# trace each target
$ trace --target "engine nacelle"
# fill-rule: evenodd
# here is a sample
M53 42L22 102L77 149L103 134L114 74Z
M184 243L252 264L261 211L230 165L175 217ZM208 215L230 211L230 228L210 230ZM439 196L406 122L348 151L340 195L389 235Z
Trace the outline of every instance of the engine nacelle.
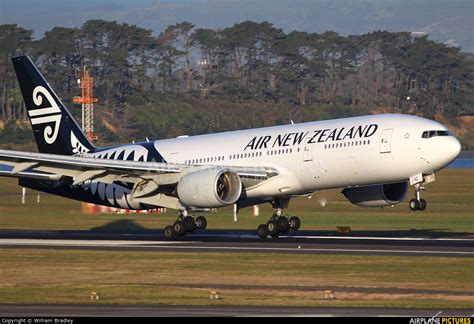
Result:
M398 183L394 183L361 187L345 188L342 192L347 199L353 204L364 207L382 207L397 204L404 200L408 191L408 182L400 182Z
M227 169L219 168L211 168L189 173L182 177L178 183L177 188L177 194L180 201L183 205L187 206L204 208L221 207L235 203L241 195L242 185L240 177L235 173Z

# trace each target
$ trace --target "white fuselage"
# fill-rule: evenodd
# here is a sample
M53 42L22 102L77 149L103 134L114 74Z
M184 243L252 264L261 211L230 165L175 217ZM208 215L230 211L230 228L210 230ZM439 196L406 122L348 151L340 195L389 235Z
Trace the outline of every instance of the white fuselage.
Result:
M205 165L250 167L265 166L278 170L279 175L251 188L247 193L247 198L266 196L295 195L313 192L318 190L404 181L415 175L431 173L448 165L460 152L460 145L457 139L451 135L422 138L423 131L448 131L445 127L437 122L415 116L391 114L384 114L304 123L228 132L155 141L154 146L168 162L191 165Z

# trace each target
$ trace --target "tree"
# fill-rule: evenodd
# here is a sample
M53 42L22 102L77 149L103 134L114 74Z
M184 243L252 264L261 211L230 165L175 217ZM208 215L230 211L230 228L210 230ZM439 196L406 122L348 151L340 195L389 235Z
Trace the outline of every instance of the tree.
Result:
M15 24L8 24L6 25L0 25L0 89L2 89L2 94L0 104L0 110L1 118L5 120L20 118L25 116L25 113L23 109L23 103L15 82L16 78L12 66L10 59L16 55L29 52L33 45L31 41L32 31L19 27Z

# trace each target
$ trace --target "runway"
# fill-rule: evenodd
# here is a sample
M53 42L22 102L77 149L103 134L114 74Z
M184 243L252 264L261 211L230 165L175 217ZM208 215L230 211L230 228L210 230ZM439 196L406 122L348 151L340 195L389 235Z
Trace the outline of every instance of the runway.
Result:
M301 231L275 239L260 240L254 231L236 231L212 230L188 234L184 240L170 242L165 240L161 231L148 231L129 233L109 233L89 231L50 231L0 230L0 248L35 248L68 249L119 250L153 251L194 252L250 252L273 253L328 254L367 255L414 256L459 257L474 257L474 235L457 233L456 235L444 234L444 236L422 233L412 233L380 232L340 234L330 231Z
M274 307L262 306L258 307L246 306L174 306L156 305L0 305L0 316L5 317L79 317L83 316L92 317L171 317L175 316L186 317L308 317L424 317L431 318L435 316L450 317L473 317L472 309L438 309L382 308L323 307Z

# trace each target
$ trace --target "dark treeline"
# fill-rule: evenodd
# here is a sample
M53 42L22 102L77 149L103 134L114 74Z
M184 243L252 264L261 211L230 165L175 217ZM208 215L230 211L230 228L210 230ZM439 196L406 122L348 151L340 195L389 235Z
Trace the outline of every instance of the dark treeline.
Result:
M117 133L132 129L132 134L163 136L149 125L155 117L156 127L165 131L173 121L180 118L169 111L160 115L141 109L171 101L197 107L201 102L211 106L214 99L243 105L258 102L268 106L285 107L283 114L293 116L287 110L332 107L339 109L372 111L377 110L419 114L428 117L441 114L452 119L457 115L473 114L473 64L460 50L428 40L426 36L416 37L407 32L394 32L378 31L362 35L344 37L334 32L320 34L294 31L287 34L267 22L257 23L248 21L220 30L201 29L187 22L170 26L156 38L151 31L136 26L100 20L89 20L80 28L55 27L38 40L32 40L32 31L15 25L0 25L0 119L4 121L25 119L25 112L10 60L11 56L26 53L33 59L60 95L69 103L72 97L79 94L77 83L83 65L90 66L96 83L95 92L100 99L100 113L108 131ZM219 123L217 114L225 118L230 112L217 108L209 118L215 121L200 122L212 127L198 127L194 119L179 123L177 133L190 133L233 128ZM254 126L252 111L238 115L244 125ZM279 120L272 120L262 124L271 124ZM140 134L137 129L149 132Z

